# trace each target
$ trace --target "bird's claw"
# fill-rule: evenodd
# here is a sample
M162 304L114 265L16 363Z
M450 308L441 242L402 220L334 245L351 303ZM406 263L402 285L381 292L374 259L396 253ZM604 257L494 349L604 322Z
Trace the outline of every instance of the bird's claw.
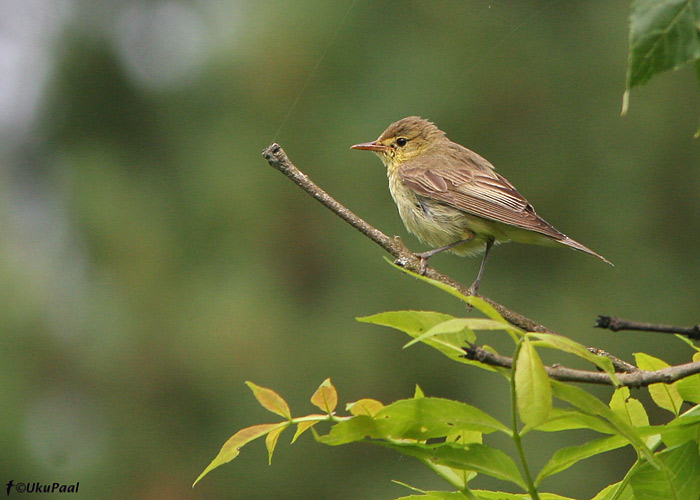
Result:
M424 276L427 270L428 262L429 255L426 255L427 251L426 253L416 253L413 255L419 259L420 259L419 270L419 274L423 276Z
M423 257L420 257L420 261L419 274L424 276L427 270L427 259Z

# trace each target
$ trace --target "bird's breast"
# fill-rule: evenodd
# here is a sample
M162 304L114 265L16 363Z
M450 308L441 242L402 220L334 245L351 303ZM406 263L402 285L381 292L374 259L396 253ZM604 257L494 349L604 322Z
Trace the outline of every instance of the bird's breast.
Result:
M438 201L417 194L404 184L397 173L389 169L388 174L390 192L398 208L399 214L407 230L432 247L444 246L459 240L469 237L470 231L465 213ZM482 242L477 246L484 246Z

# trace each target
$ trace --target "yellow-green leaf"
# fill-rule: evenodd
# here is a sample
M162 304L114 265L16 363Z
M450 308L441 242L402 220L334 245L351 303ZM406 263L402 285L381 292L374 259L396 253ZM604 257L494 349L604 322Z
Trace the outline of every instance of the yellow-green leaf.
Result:
M671 412L676 416L679 414L683 399L676 388L675 384L671 384L655 383L647 387L653 400L658 406ZM655 371L670 367L667 363L659 359L644 353L635 353L636 364L640 369L650 371Z
M447 320L454 319L454 316L442 313L431 311L425 311L405 310L403 311L390 311L363 317L357 317L357 321L376 324L391 327L397 329L406 333L413 337L416 337L427 331L434 326Z
M387 447L405 455L416 457L423 461L428 460L433 464L442 465L455 469L474 471L502 480L511 482L525 489L525 483L517 466L510 457L503 452L489 446L476 443L461 445L446 442L433 444L401 442L389 442L377 441L376 444Z
M407 348L417 343L438 335L453 334L461 334L462 337L456 340L464 345L473 343L476 339L474 332L469 327L466 323L476 318L456 318L437 324L424 333L405 344L403 348Z
M464 295L454 288L448 285L419 274L413 272L395 264L390 259L385 258L392 266L407 274L432 285L448 293L469 304L490 318L508 324L506 320L500 315L496 309L480 297Z
M365 398L352 403L347 403L346 408L351 414L355 416L362 415L373 416L385 406L380 402L373 399Z
M246 384L252 391L259 403L266 409L276 414L288 419L291 419L291 412L289 406L283 398L273 390L259 386L247 380Z
M322 419L317 420L309 420L298 422L296 431L291 442L293 444L298 438L300 436L307 430L312 427ZM325 419L329 418L324 415L319 417Z
M332 384L330 378L326 378L313 395L311 401L315 406L329 414L330 414L335 410L338 400L336 388Z
M288 427L289 423L285 423L270 431L267 435L265 441L268 452L268 463L271 464L272 456L277 443L280 436L283 431Z
M573 340L561 335L546 333L530 333L530 337L538 340L532 343L538 346L542 346L560 350L577 356L590 362L602 370L609 374L613 382L619 386L619 380L615 373L615 369L612 362L609 358L602 356L597 356L589 351L585 346Z
M554 394L557 398L570 404L576 408L581 412L590 415L596 415L605 419L613 431L625 437L634 447L650 463L656 468L660 468L661 464L642 439L637 429L633 428L626 420L622 418L607 405L585 390L576 386L552 380L551 384Z
M515 381L517 404L520 417L523 422L531 427L535 427L545 422L550 414L552 406L552 392L549 378L542 362L534 347L526 336L522 342L515 369Z
M675 385L681 397L686 401L696 404L700 404L700 374L696 374L680 380L675 383ZM692 358L694 362L700 361L700 352L695 352Z
M388 326L402 331L415 338L422 335L436 325L455 318L446 314L429 311L412 311L393 311L381 313L370 316L356 318L358 321ZM477 361L466 359L464 350L466 337L460 333L454 334L444 334L437 337L432 336L423 340L425 344L437 350L452 360L460 363L473 365L488 371L498 371L498 369Z
M219 466L229 462L238 456L240 448L246 444L266 434L272 430L283 424L276 423L274 424L262 424L249 427L240 430L225 442L218 454L215 458L199 476L193 484L193 487L208 473Z
M535 482L536 487L543 480L548 477L567 469L582 460L602 453L628 445L630 443L622 436L618 435L614 435L603 438L589 441L581 445L562 448L558 450L541 470Z
M630 396L630 391L628 387L620 387L614 392L609 405L611 409L634 427L643 427L649 425L649 420L646 411L640 401Z

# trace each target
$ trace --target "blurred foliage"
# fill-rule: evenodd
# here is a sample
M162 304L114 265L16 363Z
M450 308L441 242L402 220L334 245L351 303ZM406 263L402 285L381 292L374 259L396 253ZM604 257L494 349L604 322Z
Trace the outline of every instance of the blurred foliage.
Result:
M280 143L297 165L337 199L386 233L402 235L411 248L422 249L404 230L389 195L381 162L348 149L354 143L375 139L388 124L412 113L432 119L453 139L484 155L557 227L615 262L615 270L574 252L518 245L499 246L493 253L480 291L552 328L627 359L639 349L675 364L684 356L662 336L598 332L589 327L598 313L673 324L696 324L700 268L700 146L692 138L700 98L688 69L662 75L638 90L627 117L618 116L625 83L629 5L624 2L558 0L354 2L247 2L91 0L4 0L0 26L4 93L0 101L0 309L2 316L0 392L5 413L0 431L1 465L6 480L82 482L78 498L385 498L406 492L386 479L408 480L426 490L443 486L417 463L396 460L389 451L349 447L344 451L320 449L303 435L292 451L281 447L271 468L260 470L265 447L246 449L235 468L216 470L192 492L190 485L232 428L256 422L244 380L275 387L292 404L307 400L307 390L329 376L349 401L367 396L388 402L411 395L417 382L432 396L461 398L499 418L507 414L507 402L494 398L493 381L465 366L436 366L437 354L419 349L402 351L396 338L352 318L392 309L432 309L463 316L463 306L386 267L380 251L272 170L259 155L273 140ZM595 491L589 476L610 482L621 473L620 455L614 453L546 482L553 492L577 482L582 497ZM430 263L462 282L471 282L479 262L445 255ZM541 439L534 462L568 443Z
M475 366L491 373L495 372L509 380L509 390L498 392L511 401L511 417L506 425L475 406L449 399L429 397L417 385L413 399L400 399L387 405L369 397L346 405L347 416L337 409L338 393L328 378L324 380L309 401L322 412L295 418L284 397L272 390L247 382L260 406L284 419L275 423L259 424L239 430L225 442L216 456L195 481L195 485L213 470L235 459L243 446L263 436L271 460L280 436L289 428L296 428L291 444L312 427L318 443L335 446L359 442L383 447L416 459L450 485L439 491L427 492L409 484L401 483L420 494L400 497L407 500L454 498L467 499L571 499L544 491L541 482L585 460L627 446L634 447L638 457L626 473L611 485L600 484L595 500L624 498L647 499L657 498L690 499L700 496L700 454L698 449L700 373L672 382L652 383L640 377L670 367L664 361L638 352L635 360L640 370L618 376L610 358L594 355L583 345L559 334L527 332L509 323L481 298L459 296L487 318L458 318L431 311L391 311L357 319L364 322L392 327L413 337L404 347L420 343L435 349L451 361ZM589 362L601 371L582 371L575 379L580 382L602 375L615 390L608 404L590 395L585 389L555 380L548 375L556 366L544 367L537 348L545 348ZM583 429L593 431L598 437L581 444L557 449L539 472L533 469L522 446L522 437L528 433L565 432ZM476 350L500 331L506 333L513 340L507 363L485 363ZM672 413L675 418L651 427L644 404L631 396L629 386L647 385L648 393L656 406ZM508 437L517 450L518 464L499 448L490 444L491 435L499 432ZM488 476L506 484L493 491L475 490L473 486L479 476ZM415 275L454 296L455 291L438 282ZM694 353L692 360L700 359L700 348L683 338ZM319 423L331 424L327 434L319 435ZM680 415L685 400L693 406ZM503 494L503 486L521 493ZM574 482L571 494L577 494L577 486ZM494 354L491 347L481 352ZM556 368L567 369L558 362Z

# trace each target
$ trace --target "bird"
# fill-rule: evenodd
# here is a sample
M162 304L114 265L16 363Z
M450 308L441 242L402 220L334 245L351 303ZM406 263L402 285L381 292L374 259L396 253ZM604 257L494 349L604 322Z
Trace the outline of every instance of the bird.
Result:
M467 291L476 296L488 257L493 245L512 241L547 246L566 246L593 256L611 265L609 260L559 231L537 214L532 206L509 181L497 172L492 164L480 155L452 141L432 122L417 116L410 116L392 123L375 141L352 145L351 149L372 151L377 154L387 169L390 193L407 230L433 249L415 254L420 260L420 274L425 274L429 258L445 250L461 256L483 255L477 277Z

